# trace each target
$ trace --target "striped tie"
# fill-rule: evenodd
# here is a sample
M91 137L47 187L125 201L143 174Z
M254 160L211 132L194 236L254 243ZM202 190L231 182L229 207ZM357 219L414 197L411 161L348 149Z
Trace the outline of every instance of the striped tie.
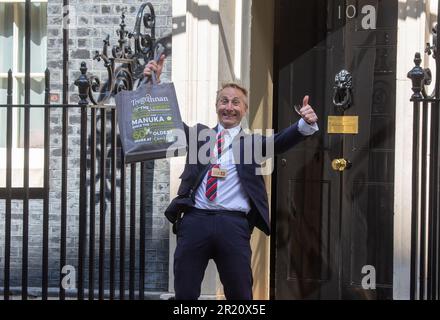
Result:
M206 188L205 194L207 198L209 201L213 201L216 199L217 195L218 178L212 176L212 169L215 168L220 168L220 164L211 164L208 173ZM216 144L217 148L217 159L219 159L221 155L222 151L222 148L224 144L224 130L217 135L217 140Z

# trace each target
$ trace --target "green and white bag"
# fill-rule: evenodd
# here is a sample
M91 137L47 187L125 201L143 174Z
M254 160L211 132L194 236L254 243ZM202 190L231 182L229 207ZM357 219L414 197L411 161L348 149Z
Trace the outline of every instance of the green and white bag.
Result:
M118 124L125 162L128 163L164 158L172 156L183 155L187 145L175 90L173 83L166 83L158 84L154 72L152 78L152 83L143 83L135 91L121 91L115 96L116 103Z

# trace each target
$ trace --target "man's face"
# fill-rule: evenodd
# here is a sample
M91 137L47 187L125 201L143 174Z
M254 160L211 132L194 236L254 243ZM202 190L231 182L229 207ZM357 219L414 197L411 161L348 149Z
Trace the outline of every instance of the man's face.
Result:
M240 124L241 120L245 115L247 111L247 107L245 103L245 97L241 90L230 87L227 87L221 91L217 104L216 109L219 123L226 129L232 128Z

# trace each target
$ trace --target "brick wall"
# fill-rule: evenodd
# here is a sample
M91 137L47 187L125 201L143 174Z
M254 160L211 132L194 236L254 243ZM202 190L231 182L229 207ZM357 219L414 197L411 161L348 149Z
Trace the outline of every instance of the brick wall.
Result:
M123 0L71 0L70 16L74 18L74 23L69 32L69 103L76 104L78 100L77 89L73 84L79 74L80 62L86 61L90 73L106 80L106 72L102 62L91 61L96 50L102 51L103 40L109 33L111 46L117 44L116 31L119 27L121 13L123 8L127 8L126 19L127 30L132 32L137 11L143 1ZM168 260L169 224L162 214L169 201L169 163L166 159L147 162L146 237L146 275L145 282L146 290L159 292L168 290ZM61 188L61 136L62 114L60 109L54 107L51 111L50 172L50 231L49 274L51 287L59 287L59 264ZM67 264L77 267L79 195L80 114L79 110L71 109L69 113L69 151L68 163ZM59 94L60 99L57 103L62 103L62 56L63 44L62 13L62 0L49 0L47 7L48 19L47 35L48 41L48 52L47 65L51 72L51 94ZM42 208L44 203L40 200L30 200L29 237L29 287L40 287L41 281ZM21 287L22 219L22 201L13 201L11 263L11 287ZM156 38L171 33L172 20L171 15L171 0L152 1L156 14ZM136 216L136 271L138 272L139 258L139 201ZM126 210L126 270L128 270L129 204ZM165 82L171 78L171 61L168 57L162 78ZM0 245L0 284L3 280L4 247ZM99 202L96 208L96 239L99 240ZM4 202L0 202L0 219L4 222ZM109 241L107 236L106 257L106 270L108 269ZM97 269L99 245L97 240L95 262ZM108 223L110 214L107 209L106 235L110 230ZM127 179L126 198L129 202L129 180ZM1 229L0 240L4 244L4 235ZM119 253L119 237L116 242ZM139 176L136 188L139 190ZM118 269L115 280L119 279ZM108 273L105 278L108 284ZM130 174L129 166L126 174ZM99 274L95 273L96 280Z

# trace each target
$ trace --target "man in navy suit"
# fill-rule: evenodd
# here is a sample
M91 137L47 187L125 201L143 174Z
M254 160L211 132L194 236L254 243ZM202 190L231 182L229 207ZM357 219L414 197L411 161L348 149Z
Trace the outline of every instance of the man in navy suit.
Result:
M193 199L178 222L177 237L177 245L174 256L175 293L178 300L194 300L199 298L205 270L210 259L215 261L227 300L252 300L252 280L250 238L254 225L269 236L270 230L268 200L265 186L261 171L261 157L255 157L254 150L260 146L266 158L288 150L305 137L318 131L316 114L309 104L309 96L304 96L303 105L300 111L301 119L294 124L269 138L253 134L245 134L241 127L241 121L248 111L248 95L246 89L234 82L223 85L217 93L216 108L219 123L212 129L199 124L192 128L185 125L186 139L198 139L192 143L188 140L189 147L186 165L181 176L182 181L178 191L178 196ZM144 70L144 74L149 77L153 70L159 79L165 57L161 56L159 62L151 61Z

